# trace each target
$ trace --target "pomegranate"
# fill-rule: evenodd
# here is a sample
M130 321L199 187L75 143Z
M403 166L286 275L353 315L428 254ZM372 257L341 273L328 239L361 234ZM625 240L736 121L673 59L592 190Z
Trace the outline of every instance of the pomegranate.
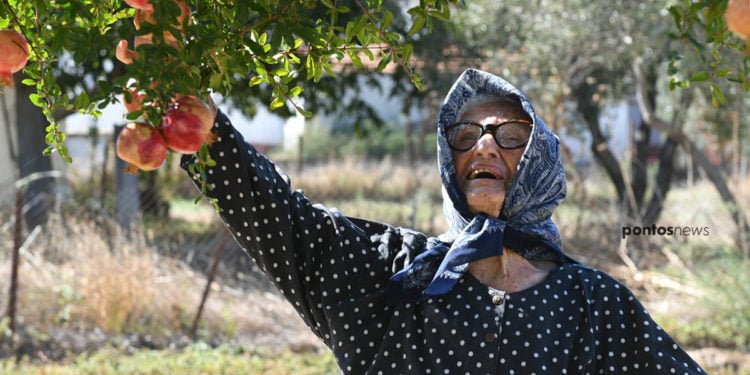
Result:
M137 88L135 87L127 87L127 92L123 96L123 103L128 113L138 111L142 109L142 105L145 98L145 93Z
M206 128L198 115L187 111L185 109L170 105L162 120L161 129L168 147L173 151L185 154L191 154L197 152L205 141L210 141L212 134L210 128Z
M750 37L750 0L729 0L725 14L725 16L728 28L741 37L746 38Z
M150 171L158 169L164 162L168 154L168 150L164 138L159 131L149 124L141 122L133 122L126 125L117 137L116 144L116 150L118 157L127 162L126 172L135 174L139 170Z
M13 81L12 74L22 69L26 64L28 60L28 45L24 36L15 30L4 29L6 30L0 30L0 51L3 51L0 55L0 87L13 86Z
M154 10L154 7L149 0L125 0L125 3L136 9L147 10Z
M185 95L177 97L172 103L170 107L196 115L200 121L202 129L210 131L212 129L214 122L214 113L210 106L204 101L193 95Z
M125 0L125 3L134 8L142 10L153 10L153 6L150 2L149 0Z

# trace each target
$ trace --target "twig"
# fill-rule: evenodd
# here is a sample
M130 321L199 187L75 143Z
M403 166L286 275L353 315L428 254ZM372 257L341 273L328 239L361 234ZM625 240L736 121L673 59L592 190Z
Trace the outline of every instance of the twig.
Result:
M623 238L625 239L621 239L617 252L618 255L628 268L631 273L634 274L640 273L638 268L630 257L627 253L627 238Z
M206 284L201 301L193 321L190 331L190 337L195 338L196 336L198 324L201 318L205 303L208 297L212 283L215 277L216 271L221 260L226 243L229 237L229 233L226 229L222 235L221 241L217 248L215 256L208 275Z

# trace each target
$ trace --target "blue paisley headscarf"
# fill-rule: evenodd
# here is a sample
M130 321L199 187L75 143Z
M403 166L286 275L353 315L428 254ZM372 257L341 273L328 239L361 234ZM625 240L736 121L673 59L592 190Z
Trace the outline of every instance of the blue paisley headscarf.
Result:
M502 78L480 70L467 69L456 81L443 102L438 118L438 160L443 188L443 212L449 224L448 231L429 241L427 250L415 257L413 262L392 277L386 291L386 298L393 304L426 296L440 295L448 292L463 275L472 261L503 254L503 245L530 260L572 261L563 254L560 232L551 218L552 212L566 196L566 180L561 158L559 140L536 114L530 101L516 88ZM455 122L462 106L469 100L478 95L508 98L518 102L533 121L532 132L508 191L499 217L491 217L484 214L471 215L465 196L459 187L452 153L445 136L445 128Z

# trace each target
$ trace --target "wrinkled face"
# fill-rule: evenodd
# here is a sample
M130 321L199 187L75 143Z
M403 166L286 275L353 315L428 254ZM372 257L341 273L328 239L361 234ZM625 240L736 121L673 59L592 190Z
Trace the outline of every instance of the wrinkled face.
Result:
M499 146L489 131L480 136L475 145L467 151L460 151L452 150L456 171L456 176L460 189L465 195L471 214L483 213L492 217L499 217L505 197L525 148L505 149ZM530 122L529 115L518 105L505 102L483 102L466 109L456 122L470 122L483 125L492 124L500 124L515 120L523 119Z

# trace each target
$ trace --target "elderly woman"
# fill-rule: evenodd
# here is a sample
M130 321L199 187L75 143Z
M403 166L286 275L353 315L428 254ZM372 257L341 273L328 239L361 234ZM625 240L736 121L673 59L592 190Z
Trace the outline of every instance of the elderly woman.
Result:
M483 374L541 374L650 373L702 374L703 370L655 322L627 288L608 275L577 263L563 253L559 232L550 215L567 193L558 140L547 128L524 95L499 77L471 68L459 77L443 103L438 120L438 161L443 185L444 213L451 228L437 238L380 223L350 217L310 202L301 191L292 191L288 178L244 140L220 112L214 125L219 140L209 149L218 166L208 168L208 181L214 186L208 195L217 199L220 215L237 240L287 298L307 324L333 352L343 374L431 374L458 373ZM185 167L193 160L187 155L182 162Z

